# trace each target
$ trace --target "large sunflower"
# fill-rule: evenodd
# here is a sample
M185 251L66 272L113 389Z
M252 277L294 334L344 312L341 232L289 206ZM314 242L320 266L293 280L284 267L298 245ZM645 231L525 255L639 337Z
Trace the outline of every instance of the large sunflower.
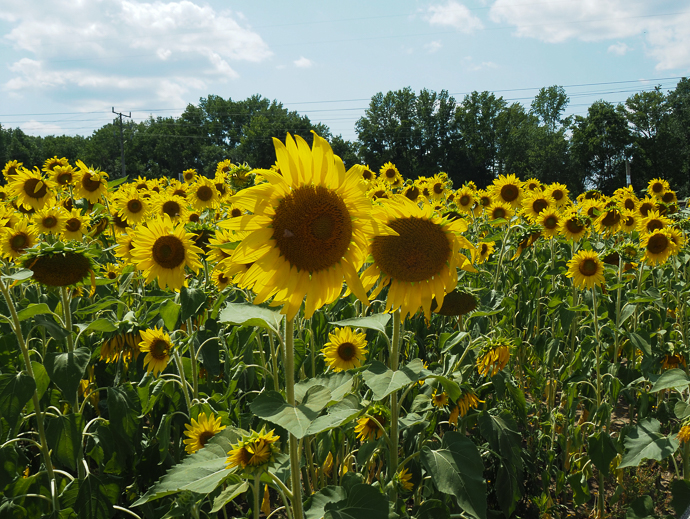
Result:
M571 277L576 287L583 288L594 288L595 285L601 285L605 282L604 275L604 264L595 251L581 250L567 263L568 271L565 277Z
M52 205L54 201L54 195L55 185L53 181L43 177L42 173L36 169L32 171L22 167L14 176L10 177L9 186L10 193L17 197L17 206L31 209L39 210Z
M167 365L170 359L173 346L170 336L161 328L155 327L152 329L148 329L140 333L142 341L138 344L141 352L146 353L144 360L144 364L147 370L157 376Z
M157 279L161 288L181 289L185 282L185 266L189 266L196 273L202 266L198 256L204 252L193 244L195 234L186 232L183 225L174 225L167 215L162 218L156 218L136 230L132 243L131 257L133 262L138 269L143 271L147 284Z
M390 285L387 297L386 311L401 308L403 316L416 313L421 306L426 317L430 317L432 299L436 298L438 305L442 306L445 293L455 288L457 281L457 268L476 272L469 259L458 251L462 248L473 250L473 246L460 234L469 228L467 222L462 219L451 220L435 216L428 206L420 207L403 196L398 196L377 208L374 217L397 232L398 236L378 236L373 239L370 250L375 262L363 273L363 283L368 290L380 281L372 296L376 296L384 286Z
M34 224L41 233L58 235L62 233L69 214L66 210L59 206L56 207L46 208L37 212L32 218Z
M367 351L366 347L367 343L364 333L356 333L349 327L336 329L337 330L329 335L329 341L321 351L324 355L327 364L336 372L347 370L361 366L361 362L366 358Z
M198 421L193 418L191 420L191 424L185 424L185 428L184 435L189 437L182 441L185 445L185 449L188 454L192 454L204 447L206 443L226 427L221 425L221 417L215 417L214 412L207 416L204 412L198 416Z
M34 227L29 224L28 220L24 219L12 229L8 228L2 228L0 232L0 245L2 252L2 256L11 259L15 259L23 255L26 249L33 247L38 242L38 233Z
M87 231L90 224L90 217L87 215L82 215L78 209L72 209L65 222L62 232L62 237L68 240L73 239L80 240Z
M555 206L556 202L550 194L540 191L533 191L523 199L522 204L523 213L529 221L534 222L536 221L541 213Z
M302 138L287 136L286 145L274 138L278 163L282 174L265 171L263 175L268 182L242 190L230 199L234 204L253 213L221 222L219 226L231 230L252 232L236 248L232 257L233 263L253 264L239 286L256 291L255 305L274 297L274 304L284 304L282 311L290 320L295 316L306 296L305 316L310 317L316 309L337 299L341 292L344 279L357 297L368 304L368 298L357 273L365 258L368 239L374 234L393 233L370 217L371 203L366 199L364 183L354 169L346 172L343 163L333 152L326 140L315 134L312 150Z
M515 208L519 207L523 196L522 184L518 178L515 175L511 174L509 175L500 175L489 188L495 200L508 204Z
M574 209L569 209L563 217L560 224L560 232L567 240L580 241L588 232L589 218L581 215Z
M645 257L646 261L653 265L665 263L674 252L676 247L669 229L658 229L648 234L644 234L640 244L645 253Z

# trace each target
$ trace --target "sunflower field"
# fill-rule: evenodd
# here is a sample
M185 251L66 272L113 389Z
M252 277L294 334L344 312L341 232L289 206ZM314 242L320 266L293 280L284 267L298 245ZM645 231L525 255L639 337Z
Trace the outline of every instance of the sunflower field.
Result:
M392 519L615 517L637 519L680 515L690 504L690 286L689 211L662 177L651 181L644 195L625 187L607 195L592 190L575 197L565 186L502 175L482 190L472 184L453 187L444 173L409 181L389 162L378 173L361 164L347 169L325 140L314 134L313 143L288 135L284 142L274 138L276 162L270 170L220 161L213 180L186 169L178 179L113 179L92 166L55 157L40 167L11 161L4 166L0 211L0 518L189 518Z

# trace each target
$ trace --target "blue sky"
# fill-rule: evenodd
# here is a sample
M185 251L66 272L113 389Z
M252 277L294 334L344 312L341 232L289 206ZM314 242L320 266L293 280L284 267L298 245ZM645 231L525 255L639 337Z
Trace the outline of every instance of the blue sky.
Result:
M402 88L448 90L460 103L467 92L487 90L527 105L541 86L563 85L571 98L568 112L583 115L594 100L623 101L633 93L659 85L672 90L680 77L690 75L690 6L686 0L569 0L315 1L285 2L256 0L248 2L190 0L149 2L133 0L3 0L0 9L0 125L21 128L30 135L89 134L112 120L111 106L140 121L152 115L176 116L201 97L213 94L240 100L255 94L277 100L348 139L356 139L354 127L373 94Z

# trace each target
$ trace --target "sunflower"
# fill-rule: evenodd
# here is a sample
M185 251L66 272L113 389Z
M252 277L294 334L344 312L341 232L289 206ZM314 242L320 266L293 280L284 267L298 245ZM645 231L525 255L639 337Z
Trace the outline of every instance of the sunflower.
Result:
M674 245L675 249L674 253L678 253L685 244L685 237L683 233L680 229L675 227L669 228L670 233L670 237Z
M111 263L107 263L101 266L101 273L103 278L110 280L114 280L118 278L120 274L120 268L118 265Z
M147 214L149 209L149 201L142 193L133 187L121 189L115 199L114 204L118 216L130 225L134 225L140 223L145 220Z
M56 165L52 171L52 179L58 186L62 187L66 187L73 184L75 180L75 171L73 167L68 164L63 165Z
M667 370L686 366L686 361L682 354L668 354L661 360L661 367Z
M589 219L581 215L575 209L571 209L562 216L560 227L560 232L567 240L578 241L582 239L588 232L588 225Z
M222 202L225 202L228 198L234 194L234 193L227 183L227 175L223 173L216 173L213 182L216 189L219 197Z
M107 182L108 176L105 172L86 166L80 159L75 162L79 168L77 172L79 176L75 184L74 193L77 198L85 198L91 203L96 203L100 201L102 196L107 193Z
M407 468L403 468L403 469L397 472L394 477L394 481L404 492L410 492L415 488L411 480L412 475Z
M117 246L115 248L114 253L116 257L120 258L127 263L132 264L134 260L133 259L131 253L133 249L133 240L134 236L127 234L122 234L116 237Z
M31 249L28 253L21 257L19 261L23 267L33 272L32 280L47 286L60 287L74 285L80 282L93 273L94 267L93 257L84 246L65 244L59 242L53 245L43 243Z
M616 233L620 226L622 215L618 208L615 206L605 208L597 218L595 221L595 227L598 232L606 236L610 236Z
M561 228L561 216L557 210L544 210L539 215L536 221L542 228L541 235L547 238L552 238L556 236Z
M367 353L367 343L365 333L356 333L349 327L335 329L335 332L329 334L329 341L321 351L324 355L325 360L327 364L333 371L338 372L354 368L361 366L362 361L365 360Z
M252 168L245 163L241 165L235 165L229 173L229 177L232 184L236 189L243 189L249 186L254 178L254 174L252 172Z
M484 209L488 208L491 204L493 200L490 193L485 190L477 190L475 194L478 206Z
M655 265L661 264L666 262L670 256L676 252L676 248L672 238L671 230L665 229L658 229L648 234L643 234L640 245L645 253L645 258L650 264Z
M161 194L152 199L150 215L152 216L163 217L166 215L170 218L173 223L186 222L188 213L187 205L184 198L178 195L166 194Z
M215 417L214 413L207 415L203 413L198 416L198 421L193 418L191 420L191 424L185 424L185 428L184 435L189 438L184 439L185 449L188 454L192 454L197 451L203 448L208 441L225 428L221 423L221 417Z
M635 230L637 227L638 222L634 211L627 210L623 210L621 214L620 227L621 231L629 233Z
M231 469L237 467L247 472L265 472L276 460L276 456L280 451L276 443L279 439L271 429L267 434L263 428L259 433L254 431L249 435L244 437L236 444L232 445L233 449L228 452L227 464L226 468Z
M614 196L618 201L622 210L636 211L639 203L639 200L635 194L631 186L628 187L620 188L614 192Z
M446 294L443 301L443 305L439 308L435 299L432 302L431 310L439 315L452 316L462 316L476 309L477 305L477 300L472 293L460 291L457 289L454 290Z
M498 179L494 180L493 184L489 188L495 201L501 202L509 205L514 208L516 208L520 206L523 195L522 185L519 179L512 174L508 175L500 175Z
M64 157L60 158L54 155L54 157L46 159L42 168L42 171L49 173L52 173L57 166L64 166L69 164L68 159Z
M24 164L15 160L11 160L6 163L2 171L2 173L6 180L8 181L17 174Z
M76 240L80 240L87 231L91 221L90 217L86 215L82 215L78 209L72 209L65 222L62 233L62 237L67 240L75 239Z
M646 217L650 211L654 210L656 206L656 202L652 199L647 197L642 199L639 204L637 208L638 213L643 217Z
M152 372L156 377L161 371L165 369L170 359L173 346L170 336L161 328L155 327L153 329L149 329L140 332L141 336L141 341L139 345L140 352L145 353L144 364L148 372Z
M455 195L454 200L459 210L463 212L467 213L471 212L476 202L475 197L475 193L468 186L464 186L458 190Z
M281 174L266 174L267 183L245 189L230 199L239 207L254 213L220 222L219 226L231 230L251 232L233 251L232 262L251 266L239 287L252 289L256 292L255 305L274 297L274 304L283 304L282 312L290 319L294 318L306 295L305 316L310 318L316 309L337 299L342 291L343 280L347 281L348 287L362 302L369 302L357 273L365 260L367 243L371 235L395 233L370 217L371 206L364 195L365 187L353 169L346 173L342 161L334 155L327 141L315 134L311 151L303 138L287 136L286 145L274 138Z
M605 282L604 275L604 265L597 253L593 251L581 250L567 263L568 269L566 276L573 278L573 284L579 288L593 288L597 285L601 285Z
M464 219L451 220L435 216L429 207L420 207L403 196L398 196L376 209L374 217L397 232L398 236L377 236L372 240L370 249L374 262L361 276L366 289L370 289L379 281L378 287L372 292L372 297L376 296L384 286L390 285L385 311L401 308L402 315L413 314L421 307L429 319L432 300L436 298L439 306L443 306L444 294L456 286L458 268L476 273L468 258L459 252L460 248L475 249L461 234L469 227Z
M661 197L661 201L665 204L676 204L678 201L677 195L675 191L669 190L668 191L664 193Z
M645 217L644 217L639 221L637 229L641 234L647 233L651 233L657 230L666 228L671 226L673 222L670 218L660 215L656 210L650 210Z
M413 183L405 187L402 194L406 197L413 202L419 202L421 195L421 189L415 184Z
M503 202L493 201L489 206L485 208L485 212L491 225L495 227L500 226L507 225L514 214L514 211L511 205Z
M433 406L440 408L447 406L449 400L448 395L445 391L441 390L435 389L431 398L431 403L432 401Z
M46 208L37 212L32 218L34 224L39 232L46 234L53 234L57 235L62 233L67 219L67 211L61 207L57 206L58 207Z
M38 242L39 234L35 227L30 225L27 219L23 219L12 229L5 227L0 230L0 239L2 256L9 259L16 259L23 255L26 250L34 246Z
M394 186L402 185L403 181L403 177L399 172L396 166L390 162L386 162L380 169L378 178L388 183L389 185Z
M522 207L523 213L529 221L534 222L538 219L540 213L549 209L556 205L556 201L547 193L539 191L534 191L523 198L522 203Z
M561 183L554 183L546 187L545 192L554 199L557 207L562 207L570 203L569 196L569 192L568 187Z
M480 376L494 376L506 367L510 358L510 345L504 341L500 339L490 341L483 349L477 360L477 366Z
M376 180L369 185L367 191L367 195L371 200L388 199L392 194L392 186L383 180Z
M457 403L459 415L463 417L466 416L470 409L476 409L480 403L484 403L483 401L479 400L476 394L472 389L468 388L463 388L462 395L458 400Z
M651 179L648 183L647 191L647 195L659 198L663 196L664 193L670 190L670 187L668 181L658 178L654 178L656 179Z
M196 178L197 177L197 173L196 169L190 168L191 169L184 170L182 173L182 177L184 181L184 182L189 183L193 182Z
M220 197L216 188L213 182L205 177L199 176L189 189L187 199L194 209L201 211L205 209L214 209L220 206Z
M376 177L376 173L370 168L368 164L366 166L362 165L359 165L358 170L361 176L362 180L368 183L374 181Z
M52 206L55 199L54 191L56 186L52 180L44 178L41 172L36 168L32 171L22 167L15 175L11 177L8 187L11 194L17 197L16 202L19 208L23 207L29 209L40 210L47 206Z
M494 251L495 244L496 243L492 241L488 242L481 241L477 246L472 252L472 259L474 263L479 264L484 263Z
M361 441L379 439L382 435L383 432L379 426L385 427L386 423L385 415L383 413L379 414L372 414L373 419L369 416L365 416L357 420L357 424L354 430L357 435L357 438Z
M437 174L432 177L429 182L431 200L444 200L450 192L450 190L448 187L449 182L446 175Z
M528 191L533 193L543 191L544 187L542 183L538 180L533 178L528 178L530 179L525 180L523 184L523 188Z
M225 267L223 264L216 264L212 270L210 276L213 283L218 289L219 291L223 291L230 283L232 281L231 277L227 275Z
M690 420L686 420L677 434L677 441L684 443L690 441Z
M157 218L148 222L136 230L132 243L131 258L137 269L142 270L148 284L157 278L160 288L169 287L176 290L180 289L185 283L185 266L189 266L196 273L202 266L199 255L203 253L201 249L193 244L194 234L186 231L183 225L174 225L167 215L162 218Z
M224 175L230 172L235 165L234 165L230 159L225 159L225 160L218 162L215 174L217 178L219 175Z

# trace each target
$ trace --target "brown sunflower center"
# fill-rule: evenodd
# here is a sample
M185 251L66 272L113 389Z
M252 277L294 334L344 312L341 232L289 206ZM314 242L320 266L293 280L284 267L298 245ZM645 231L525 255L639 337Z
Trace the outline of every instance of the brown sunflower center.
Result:
M563 199L565 195L563 191L559 189L554 189L551 194L556 201L559 201Z
M204 202L206 202L212 199L213 195L213 193L212 189L208 186L204 185L204 186L199 187L196 194L198 199Z
M353 359L356 355L356 346L349 342L344 342L338 346L337 354L340 359L344 361L349 361Z
M444 190L444 186L442 183L438 182L434 184L433 189L434 193L438 195L442 194Z
M70 218L66 223L66 229L70 232L77 232L81 228L82 222L77 218Z
M545 219L543 224L546 229L552 230L556 228L558 224L558 219L555 215L551 215L546 218Z
M618 224L620 220L620 213L615 210L611 210L606 213L605 217L601 220L601 224L605 227L610 227L614 226Z
M221 196L225 194L226 192L226 187L224 183L222 183L218 182L220 183L215 183L215 185L216 189Z
M662 222L658 219L652 219L647 223L646 228L648 233L651 233L664 227Z
M642 204L641 205L639 209L640 214L645 217L647 216L648 212L654 208L654 204L647 202L646 202Z
M652 191L656 193L659 193L663 191L664 187L662 183L660 182L656 182L652 184Z
M187 181L191 181L194 177L194 173L192 172L188 172L184 174L184 179Z
M181 212L181 208L179 203L173 200L167 200L162 205L162 212L169 215L171 218L175 218L179 216Z
M233 208L231 211L230 216L234 218L237 217L242 216L242 210L238 208Z
M386 178L391 179L395 178L396 176L396 172L394 169L390 168L388 168L387 170L386 168L385 174Z
M113 222L115 226L122 229L126 229L129 225L128 225L127 221L122 218L116 213L114 214L113 215Z
M175 268L183 264L185 259L185 248L183 243L178 237L171 235L166 235L158 238L155 242L152 248L152 256L154 261L161 267L171 269Z
M647 245L647 249L650 253L655 254L660 254L666 251L670 244L668 237L663 234L659 234L652 235L649 240Z
M627 198L624 202L624 207L628 210L634 210L635 208L635 203L633 199Z
M43 181L39 179L33 178L29 178L24 184L24 191L28 197L32 198L39 199L47 195L47 187Z
M70 184L72 182L73 176L71 172L61 172L55 177L58 184L63 186L66 185Z
M584 227L584 226L579 223L576 219L571 218L566 221L566 227L569 232L576 235L583 231Z
M417 200L420 194L420 190L417 186L413 186L411 187L405 191L405 196L409 199L413 201Z
M10 238L9 243L13 251L19 252L25 249L28 245L30 241L28 236L24 233L18 233Z
M507 202L511 202L517 199L519 195L519 188L512 184L505 184L501 189L500 193L503 200Z
M670 192L666 192L662 197L662 201L666 203L670 203L675 201L675 195L673 192L669 191Z
M462 195L459 200L459 205L463 207L468 206L471 200L471 197L468 195Z
M117 273L113 271L108 271L106 275L108 279L112 280L117 278Z
M150 345L149 351L152 357L157 360L165 360L168 356L168 352L170 347L167 341L161 339L157 339Z
M532 208L535 213L538 214L542 211L548 207L548 201L542 198L543 199L535 199L532 204Z
M79 282L87 276L91 270L91 264L88 258L84 255L77 252L69 252L62 254L54 254L40 257L31 263L23 265L33 271L33 279L47 286L68 286Z
M42 226L48 229L50 229L56 226L57 224L57 220L54 216L50 215L43 218L42 222Z
M215 436L214 432L208 431L204 431L199 434L198 439L198 443L203 447L209 440Z
M221 272L221 273L218 274L218 281L222 284L226 284L229 282L229 278L225 276L225 274Z
M296 189L282 200L276 209L276 213L273 219L273 235L281 254L293 267L310 272L317 272L331 267L340 261L347 252L352 236L352 224L349 212L341 197L336 192L321 186L304 186Z
M480 249L480 254L483 256L487 254L489 249L487 244L486 243L482 243Z
M196 223L200 221L200 215L197 213L191 213L189 216L189 221L193 223Z
M416 282L428 280L442 271L450 257L452 252L449 240L441 226L425 219L414 217L396 218L387 225L398 232L399 236L377 236L373 243L373 257L379 268L386 274L397 280L405 282Z
M143 208L143 205L140 200L136 199L132 199L127 202L127 207L128 211L135 214L141 212Z
M100 188L102 184L99 180L94 180L90 173L86 173L82 178L81 184L84 189L89 192L94 192Z
M578 268L581 274L588 277L596 274L598 270L598 262L591 258L586 258L579 264Z
M500 207L496 207L493 211L492 215L492 219L506 218L506 212L504 208Z
M368 169L364 169L362 174L362 178L367 181L371 181L373 179L374 175L372 171Z

